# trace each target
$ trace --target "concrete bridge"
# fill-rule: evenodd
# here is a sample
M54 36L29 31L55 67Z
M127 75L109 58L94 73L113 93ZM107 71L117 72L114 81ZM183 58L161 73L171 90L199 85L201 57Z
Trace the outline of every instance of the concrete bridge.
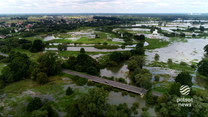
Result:
M110 80L104 79L99 77L86 74L77 72L70 70L63 70L64 73L69 74L76 76L82 77L88 79L90 81L91 81L102 84L114 87L120 89L130 92L135 93L141 95L142 98L147 92L147 90L145 89L134 86L129 85L122 83ZM157 94L153 93L153 95L159 96Z

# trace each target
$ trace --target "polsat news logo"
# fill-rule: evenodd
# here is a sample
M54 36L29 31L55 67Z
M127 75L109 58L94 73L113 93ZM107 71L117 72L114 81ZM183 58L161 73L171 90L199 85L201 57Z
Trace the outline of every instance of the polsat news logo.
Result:
M190 87L187 85L182 85L180 88L180 93L185 96L189 95L190 91Z
M189 95L191 90L189 86L187 85L182 85L180 88L180 92L182 96L182 98L177 98L177 100L178 106L183 107L191 107L193 102L193 98L186 98L184 97Z

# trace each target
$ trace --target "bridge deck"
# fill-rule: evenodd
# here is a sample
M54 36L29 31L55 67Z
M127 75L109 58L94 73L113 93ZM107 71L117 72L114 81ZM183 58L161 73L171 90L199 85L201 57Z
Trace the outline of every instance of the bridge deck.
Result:
M131 92L142 95L147 93L147 90L145 89L134 86L129 85L121 83L115 81L109 80L94 76L81 73L70 70L63 70L63 72L69 74L81 77L86 78L91 81L92 81L103 84L117 88L128 91L129 92Z

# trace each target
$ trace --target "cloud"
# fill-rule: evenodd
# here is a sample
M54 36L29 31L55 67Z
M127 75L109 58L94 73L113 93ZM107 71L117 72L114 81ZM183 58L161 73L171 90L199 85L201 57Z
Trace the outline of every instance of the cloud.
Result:
M0 13L115 13L154 13L156 12L161 13L165 13L172 12L170 13L185 12L208 12L208 7L207 9L208 4L207 0L201 0L195 1L197 0L164 0L0 0Z

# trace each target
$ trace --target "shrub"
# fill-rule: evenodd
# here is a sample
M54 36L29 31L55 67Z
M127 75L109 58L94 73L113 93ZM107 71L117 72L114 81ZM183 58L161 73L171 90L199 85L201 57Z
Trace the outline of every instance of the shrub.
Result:
M155 54L155 58L154 56L155 61L158 61L160 57L159 54Z
M160 77L159 75L155 75L155 81L159 81Z
M32 112L31 117L48 117L48 113L47 110L36 110Z
M191 67L191 68L196 69L196 65L192 64Z
M46 73L41 72L37 74L37 79L36 79L39 84L46 84L49 80L49 78Z
M173 63L172 59L168 59L168 62L166 63L171 64Z
M180 62L180 65L183 66L187 66L187 63L185 62Z
M4 88L5 84L3 80L0 80L0 89Z
M85 78L79 78L76 82L77 85L82 86L86 84L88 80Z
M126 79L120 78L118 79L117 80L117 81L123 83L127 84L128 83L124 80Z
M41 108L42 104L42 102L40 98L36 97L31 100L30 101L27 106L27 111L29 111L30 112L38 109Z
M91 75L98 75L98 72L96 68L91 66L88 68L87 69L87 73Z
M70 87L68 87L66 91L66 95L68 95L68 96L72 94L73 92L72 88Z
M90 81L88 81L87 84L89 86L94 86L96 84L94 82Z

